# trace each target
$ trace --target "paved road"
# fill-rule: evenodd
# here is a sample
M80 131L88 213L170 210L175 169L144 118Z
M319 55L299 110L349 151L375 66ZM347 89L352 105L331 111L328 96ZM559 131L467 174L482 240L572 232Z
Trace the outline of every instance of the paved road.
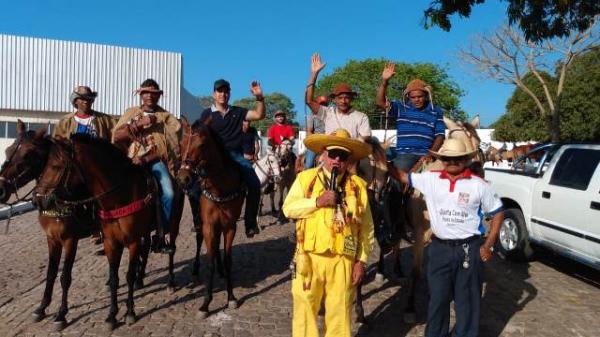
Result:
M263 216L260 223L265 227L260 236L252 240L246 239L241 231L237 234L233 259L235 292L242 305L236 310L225 309L226 297L223 280L217 280L211 315L205 320L197 319L196 312L200 304L203 285L189 275L195 243L189 230L190 216L186 208L176 256L176 277L179 288L171 294L166 289L166 256L151 255L146 288L136 292L136 311L140 320L131 326L123 325L108 335L103 329L103 321L108 311L108 291L104 285L107 278L107 265L105 257L93 255L96 249L87 239L81 242L73 273L74 277L70 295L69 326L61 333L50 333L52 325L50 317L39 323L29 323L31 313L39 303L43 291L47 255L45 239L37 224L36 212L14 217L9 235L0 235L0 336L222 336L226 337L257 336L290 336L291 316L290 275L288 266L293 250L292 237L293 225L270 225L271 216ZM600 336L600 273L570 261L544 252L538 261L517 265L496 259L486 268L486 283L483 304L482 337L510 336ZM425 283L421 284L418 299L418 324L403 324L401 320L406 300L405 287L402 282L387 281L376 283L371 272L370 282L365 288L365 308L370 324L353 327L357 336L423 336L427 297ZM119 291L120 309L118 318L124 322L126 288L124 284L126 260L124 256L120 275L121 285ZM48 312L52 316L58 309L61 291L57 279L53 301ZM405 258L409 259L410 249L405 247ZM0 228L3 233L3 221Z

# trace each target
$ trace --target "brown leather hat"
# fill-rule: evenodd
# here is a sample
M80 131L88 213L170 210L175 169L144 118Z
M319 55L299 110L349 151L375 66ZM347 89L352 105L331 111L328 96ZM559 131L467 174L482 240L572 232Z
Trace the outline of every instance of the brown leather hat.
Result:
M345 83L340 83L335 86L334 90L330 95L332 98L337 96L341 94L349 94L353 96L357 96L359 94L358 93L352 90L351 86Z

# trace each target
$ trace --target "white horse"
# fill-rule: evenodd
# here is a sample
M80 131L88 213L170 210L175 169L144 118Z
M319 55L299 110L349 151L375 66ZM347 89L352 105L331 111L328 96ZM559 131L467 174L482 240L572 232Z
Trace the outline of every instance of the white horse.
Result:
M279 195L278 209L275 208L275 190L271 191L269 194L271 202L271 206L272 214L278 215L278 220L281 224L285 222L285 218L282 211L281 212L282 205L286 195L294 181L296 176L295 167L296 156L293 152L294 141L285 138L280 145L275 148L274 150L278 160L280 169L280 175L278 181L275 182L276 189Z
M279 161L277 154L270 150L267 150L267 154L263 157L254 163L253 167L259 179L261 187L262 193L269 193L273 188L275 183L276 183L280 180L281 172Z

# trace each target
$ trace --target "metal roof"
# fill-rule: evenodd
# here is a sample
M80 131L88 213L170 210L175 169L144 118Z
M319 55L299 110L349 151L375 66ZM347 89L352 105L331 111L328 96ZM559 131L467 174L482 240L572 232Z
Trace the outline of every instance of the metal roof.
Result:
M97 44L24 37L0 34L0 110L17 110L67 112L75 111L69 101L69 96L76 85L86 85L99 93L93 109L109 114L121 115L127 107L139 104L139 96L132 94L142 81L148 78L154 78L165 92L159 104L179 118L182 92L182 57L180 53L103 45Z

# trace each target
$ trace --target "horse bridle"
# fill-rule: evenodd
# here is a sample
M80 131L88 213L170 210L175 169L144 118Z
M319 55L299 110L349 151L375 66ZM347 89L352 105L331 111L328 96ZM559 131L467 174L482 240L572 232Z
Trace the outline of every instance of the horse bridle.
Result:
M8 203L5 205L12 206L20 202L32 200L26 198L35 190L36 186L33 186L26 194L19 198L18 192L19 188L18 185L18 181L27 174L29 174L32 169L28 166L15 177L11 179L7 179L4 175L4 171L6 167L10 164L21 146L22 138L18 138L16 149L11 153L10 157L5 160L0 169L0 180L6 183L12 187L15 195L16 200L14 202Z
M192 139L199 136L198 134L193 132L191 125L188 129L189 131L187 136L187 140L184 151L182 155L182 161L181 159L182 164L180 166L180 170L185 170L189 172L194 176L200 176L200 168L196 165L195 161L190 160L187 158L191 145Z

